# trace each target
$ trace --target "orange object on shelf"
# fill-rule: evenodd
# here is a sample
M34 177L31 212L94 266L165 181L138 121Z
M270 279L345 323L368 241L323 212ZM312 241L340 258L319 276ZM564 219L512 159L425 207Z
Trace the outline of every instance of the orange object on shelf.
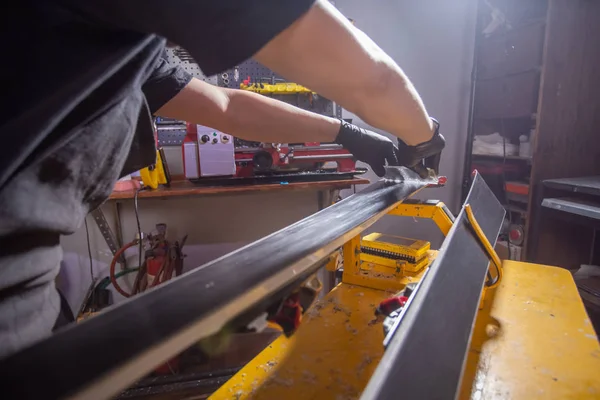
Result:
M513 182L506 182L506 191L509 192L522 195L528 195L529 193L529 185L528 183L512 181Z
M139 180L133 179L128 179L126 180L118 180L115 184L113 190L113 192L120 192L135 191L141 187L141 184Z

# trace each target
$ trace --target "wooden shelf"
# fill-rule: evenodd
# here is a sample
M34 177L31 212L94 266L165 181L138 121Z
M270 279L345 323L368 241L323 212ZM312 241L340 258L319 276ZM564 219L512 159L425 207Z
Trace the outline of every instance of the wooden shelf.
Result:
M173 181L170 187L164 187L162 186L155 190L144 190L138 193L138 198L164 198L188 196L196 196L226 194L241 193L286 191L293 190L307 190L314 189L318 190L329 189L342 189L351 187L353 185L370 183L369 179L359 178L351 179L329 180L308 182L292 182L285 184L273 183L265 184L225 186L207 186L186 181ZM130 190L126 191L113 192L108 200L116 200L133 199L135 195L135 190Z

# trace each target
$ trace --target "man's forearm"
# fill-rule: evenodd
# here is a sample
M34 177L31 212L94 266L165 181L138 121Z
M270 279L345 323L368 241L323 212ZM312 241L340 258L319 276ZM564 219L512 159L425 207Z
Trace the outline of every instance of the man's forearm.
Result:
M161 116L178 119L211 127L228 133L241 139L265 142L330 142L334 141L339 130L340 124L338 120L306 111L282 102L257 94L240 90L223 89L210 85L194 78L181 92L158 110L156 114Z
M338 120L307 111L268 97L245 91L228 89L229 105L225 114L226 122L230 127L230 132L239 137L257 141L268 142L333 142L339 130L340 124Z
M375 127L385 130L401 138L410 146L430 140L433 133L433 126L420 98L413 86L397 64L366 35L354 27L332 6L326 0L318 0L308 13L275 38L256 54L256 58L262 63L289 79L307 86L323 95L336 101Z

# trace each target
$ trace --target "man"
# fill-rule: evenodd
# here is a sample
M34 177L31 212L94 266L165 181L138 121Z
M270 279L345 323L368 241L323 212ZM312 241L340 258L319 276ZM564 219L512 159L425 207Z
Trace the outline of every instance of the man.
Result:
M368 163L377 175L383 176L385 164L398 165L398 157L405 159L387 138L337 119L313 113L270 98L250 92L216 87L193 77L181 68L170 66L165 58L161 58L154 73L142 87L152 114L186 121L212 127L246 140L265 142L332 142L337 141L345 146L360 160Z
M22 0L0 17L6 41L5 52L12 60L3 64L5 105L1 111L0 133L3 140L0 174L0 357L6 356L48 335L59 311L59 299L53 284L62 257L59 235L72 233L81 224L86 214L105 200L119 176L153 163L150 113L142 88L148 93L160 86L161 79L173 79L173 75L156 73L166 39L187 48L208 76L253 56L270 69L337 102L370 124L398 136L398 148L387 138L329 118L307 113L253 94L211 87L198 80L180 80L154 105L159 115L203 123L246 139L272 141L337 141L380 174L385 163L418 166L424 158L435 167L444 143L411 83L392 59L324 0L247 0L195 1L127 0L49 1ZM236 125L231 115L244 115L243 124Z

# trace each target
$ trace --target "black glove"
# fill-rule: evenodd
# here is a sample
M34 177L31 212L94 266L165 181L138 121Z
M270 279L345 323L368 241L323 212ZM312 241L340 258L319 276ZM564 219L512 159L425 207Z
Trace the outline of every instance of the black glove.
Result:
M395 154L398 150L392 141L388 138L384 136L358 127L345 121L341 120L341 124L339 132L335 140L336 143L340 144L356 157L357 159L370 165L374 173L381 177L385 175L385 165L398 165L398 161Z
M439 132L439 125L438 121L432 118L435 127L435 131L432 139L414 146L409 146L400 139L398 139L397 158L400 164L409 167L419 174L423 178L427 178L429 175L428 169L431 169L437 176L441 156L441 152L445 145L445 139Z

